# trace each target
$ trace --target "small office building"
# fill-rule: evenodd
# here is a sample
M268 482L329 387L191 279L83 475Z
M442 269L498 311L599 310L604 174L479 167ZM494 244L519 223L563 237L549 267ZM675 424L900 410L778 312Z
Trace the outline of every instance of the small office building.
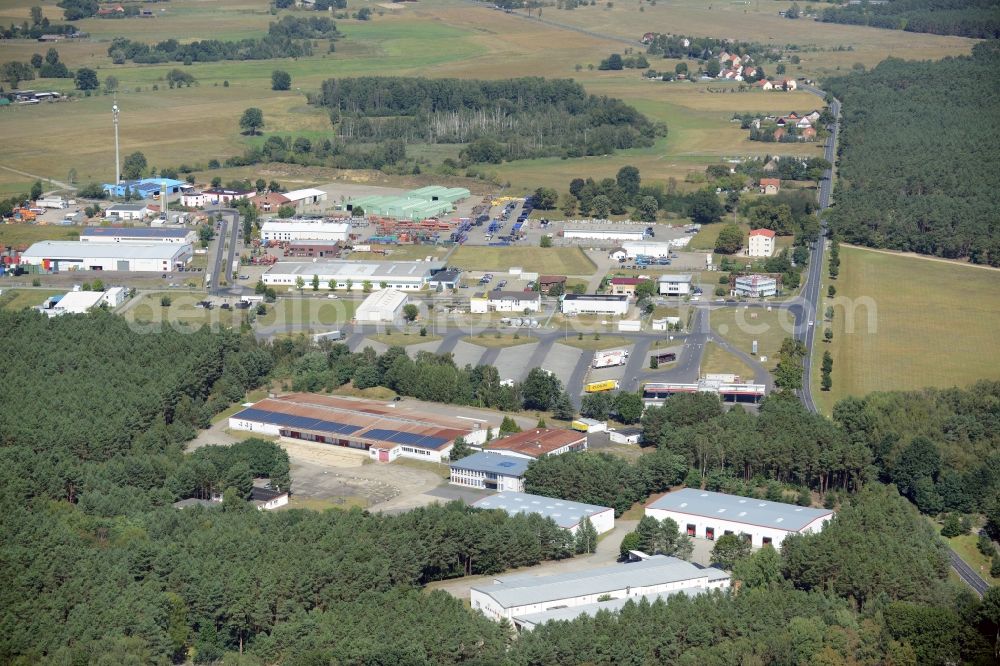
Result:
M589 518L598 535L614 529L614 508L604 507L520 492L500 492L479 500L470 505L475 508L487 510L494 509L502 510L511 515L524 514L537 514L553 520L559 526L575 534L584 520Z
M834 515L833 511L701 490L692 488L686 488L664 495L646 506L645 515L661 520L671 517L678 525L680 530L689 536L713 540L728 533L740 535L755 547L770 545L779 548L788 534L802 534L819 532Z
M524 492L524 475L530 462L527 458L484 452L478 452L450 463L450 483L471 488L500 491Z
M623 316L627 314L629 307L629 297L625 295L605 294L566 294L560 298L561 311L565 314L573 315L580 314L594 314L612 316Z
M103 213L104 218L110 220L138 221L142 220L150 214L151 210L145 204L116 204L108 207Z
M268 220L260 226L261 241L268 242L306 241L345 242L349 239L350 225L344 222L321 220Z
M777 293L778 283L776 278L763 275L747 275L734 278L733 282L732 295L749 298L758 298L775 296Z
M768 229L756 229L749 232L748 250L747 251L748 255L752 257L769 257L773 255L775 247L775 231Z
M526 311L533 312L539 312L541 305L540 292L508 291L493 290L488 292L477 294L470 298L470 313L506 312L519 313Z
M660 295L669 296L676 296L680 297L685 296L691 293L692 278L692 274L663 274L658 279L658 290Z

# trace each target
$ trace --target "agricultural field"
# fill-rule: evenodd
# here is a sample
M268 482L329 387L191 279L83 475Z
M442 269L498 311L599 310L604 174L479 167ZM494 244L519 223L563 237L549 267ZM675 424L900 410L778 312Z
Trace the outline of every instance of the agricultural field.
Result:
M581 6L572 11L559 11L545 7L544 19L600 33L638 41L645 32L667 32L678 35L730 38L776 45L795 44L802 62L798 65L788 65L787 76L816 78L840 70L849 70L856 62L871 67L887 57L910 59L935 59L969 52L976 40L958 37L919 34L857 26L817 22L808 18L790 20L777 15L791 6L792 2L782 0L763 3L707 3L702 0L676 0L669 3L652 4L616 3L593 6ZM672 69L676 60L649 59L653 69ZM609 52L594 55L588 62L594 62L607 56ZM615 50L621 52L626 46L620 43Z
M579 247L552 248L520 247L488 247L462 246L455 250L448 260L449 265L465 270L506 272L511 266L520 266L524 271L545 274L583 276L591 275L596 268L593 263Z
M386 247L386 254L372 252L352 252L348 258L354 260L389 261L410 261L423 260L429 256L435 261L443 260L448 249L432 245L398 245Z
M821 411L830 413L836 401L849 395L861 396L872 391L909 390L925 387L964 387L980 379L1000 379L1000 350L995 332L1000 328L1000 299L996 288L1000 273L993 269L926 258L841 246L840 278L831 282L824 274L823 296L829 283L838 289L835 299L824 298L820 310L834 306L833 324L817 320L816 326L833 328L833 342L824 343L819 330L814 351L813 395ZM826 349L834 356L831 392L820 391L819 363Z
M45 240L78 240L81 228L77 226L19 224L0 224L0 246L15 246L28 245Z

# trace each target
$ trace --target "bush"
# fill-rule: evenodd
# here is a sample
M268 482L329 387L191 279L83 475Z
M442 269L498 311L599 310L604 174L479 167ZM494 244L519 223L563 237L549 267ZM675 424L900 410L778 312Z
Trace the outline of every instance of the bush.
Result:
M168 307L171 305L172 301L171 297L168 295L163 295L160 300L161 307Z

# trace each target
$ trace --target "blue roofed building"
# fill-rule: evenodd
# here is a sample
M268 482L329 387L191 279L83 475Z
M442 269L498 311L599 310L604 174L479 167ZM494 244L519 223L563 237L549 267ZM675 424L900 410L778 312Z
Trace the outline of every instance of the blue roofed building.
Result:
M130 180L122 181L118 184L108 183L102 185L103 190L113 197L124 197L127 191L131 191L136 196L143 198L151 198L155 196L159 196L161 187L165 184L168 194L175 194L180 192L183 188L188 186L187 182L168 178L142 178L137 180Z
M478 452L450 463L450 483L471 488L522 493L524 489L524 474L531 461L530 459L494 453Z

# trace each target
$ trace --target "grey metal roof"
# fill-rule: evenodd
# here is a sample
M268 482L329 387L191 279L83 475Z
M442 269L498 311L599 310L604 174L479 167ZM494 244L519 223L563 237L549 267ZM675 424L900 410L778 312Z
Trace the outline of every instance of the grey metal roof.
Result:
M620 564L585 571L546 576L521 575L501 578L493 585L476 586L471 588L490 596L502 606L508 608L595 594L603 594L632 588L684 581L707 581L710 570L699 568L692 564L674 557L658 555L639 562Z
M679 274L675 275L665 274L659 277L658 281L668 283L683 283L692 281L692 274Z
M687 488L665 495L648 506L647 508L669 510L675 512L788 531L797 531L819 518L833 515L832 510L796 506L791 504L761 500L696 489Z
M457 282L460 276L461 271L454 269L446 269L435 274L430 278L429 282L434 283L450 283Z
M586 517L590 517L605 511L612 511L611 508L536 495L516 492L502 492L479 500L471 506L481 509L501 509L512 515L520 513L534 513L552 519L561 527L568 529L577 525Z
M108 211L130 211L135 212L143 210L145 207L145 205L139 204L115 204L107 208Z
M478 452L449 464L451 468L498 474L518 477L523 475L531 461L527 459L495 453Z
M285 261L276 263L266 272L270 274L289 274L310 277L315 274L362 281L366 279L376 281L384 278L388 281L397 280L418 279L425 280L431 272L444 267L444 262L389 261L385 262L352 261L348 260L330 260L328 261Z
M667 600L670 596L681 594L688 596L695 596L706 592L708 588L700 586L679 590L631 596L577 606L550 610L537 613L515 616L518 623L528 624L532 627L540 625L551 620L572 620L583 615L594 617L600 610L618 611L631 601L637 604L644 599L651 604L660 599Z
M101 243L77 241L41 241L32 245L22 256L56 260L93 259L159 259L170 262L176 257L190 251L190 244L172 243L152 243L148 244L136 243Z
M630 296L624 295L600 294L567 294L563 296L565 300L600 301L627 301Z
M155 238L161 237L178 238L182 239L193 233L193 230L181 228L152 227L87 227L81 233L81 237L120 237Z

